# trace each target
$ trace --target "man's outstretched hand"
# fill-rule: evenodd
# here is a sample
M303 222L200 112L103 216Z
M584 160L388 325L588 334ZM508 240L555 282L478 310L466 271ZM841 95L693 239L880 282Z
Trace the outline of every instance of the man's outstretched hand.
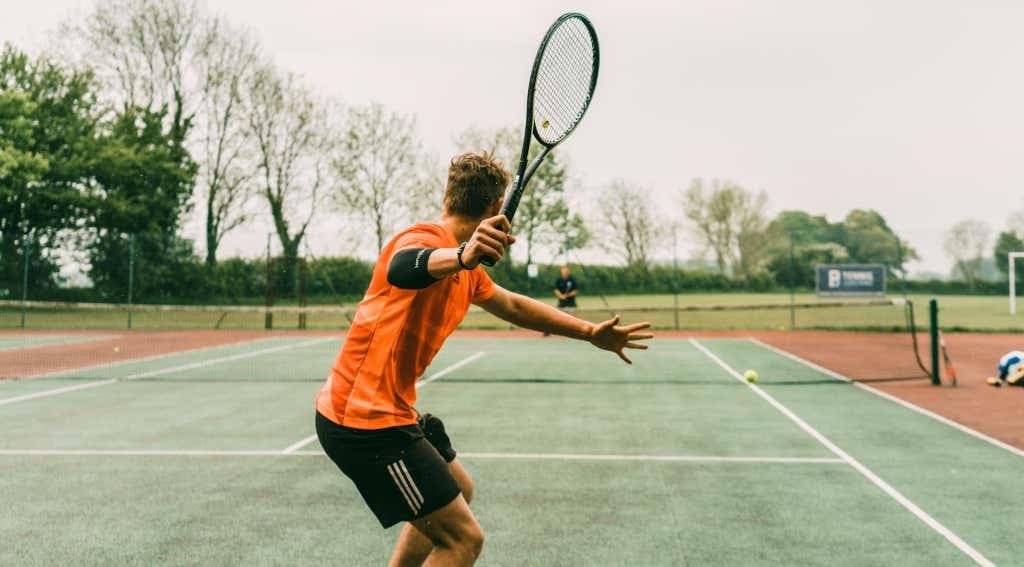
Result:
M620 316L616 316L593 327L589 340L596 347L616 353L625 363L632 364L631 359L624 353L624 349L639 349L643 350L648 348L647 344L634 341L650 339L654 337L653 333L647 332L637 332L650 327L650 323L646 322L625 326L617 326L620 320Z

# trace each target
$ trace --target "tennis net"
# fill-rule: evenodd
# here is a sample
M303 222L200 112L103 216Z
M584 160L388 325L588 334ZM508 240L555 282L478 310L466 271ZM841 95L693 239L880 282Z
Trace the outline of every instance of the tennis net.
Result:
M355 312L355 305L250 307L246 306L124 305L111 304L0 301L0 380L43 376L53 380L118 379L165 381L174 380L321 381ZM573 313L594 323L619 314L625 322L650 321L656 330L677 330L688 335L742 337L752 335L804 336L811 332L870 331L881 333L900 363L878 379L916 379L929 377L921 355L928 345L917 334L928 331L927 322L917 324L913 303L904 300L820 301L788 302L783 299L775 303L661 306L623 305L586 306ZM511 325L474 306L460 327L467 330L509 330ZM567 343L555 342L543 348L565 349ZM844 342L854 344L859 340L855 334Z

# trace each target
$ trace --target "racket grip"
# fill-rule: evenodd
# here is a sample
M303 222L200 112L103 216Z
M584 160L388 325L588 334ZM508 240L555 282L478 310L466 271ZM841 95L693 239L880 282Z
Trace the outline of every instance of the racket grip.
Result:
M481 258L480 263L483 264L488 267L492 267L496 264L496 260L488 256L486 257Z

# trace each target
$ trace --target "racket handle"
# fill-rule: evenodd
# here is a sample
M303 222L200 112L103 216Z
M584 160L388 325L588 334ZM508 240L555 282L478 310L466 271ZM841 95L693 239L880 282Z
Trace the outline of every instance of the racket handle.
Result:
M493 267L497 261L492 258L488 256L488 257L482 257L480 263L483 264L488 267Z

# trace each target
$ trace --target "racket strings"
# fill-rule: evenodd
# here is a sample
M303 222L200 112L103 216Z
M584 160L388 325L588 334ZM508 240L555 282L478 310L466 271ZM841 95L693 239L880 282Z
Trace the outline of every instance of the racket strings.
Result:
M533 117L540 140L546 144L553 145L568 135L580 120L590 102L596 69L596 39L588 27L577 18L570 18L558 27L550 38L541 57L535 86L533 104Z

